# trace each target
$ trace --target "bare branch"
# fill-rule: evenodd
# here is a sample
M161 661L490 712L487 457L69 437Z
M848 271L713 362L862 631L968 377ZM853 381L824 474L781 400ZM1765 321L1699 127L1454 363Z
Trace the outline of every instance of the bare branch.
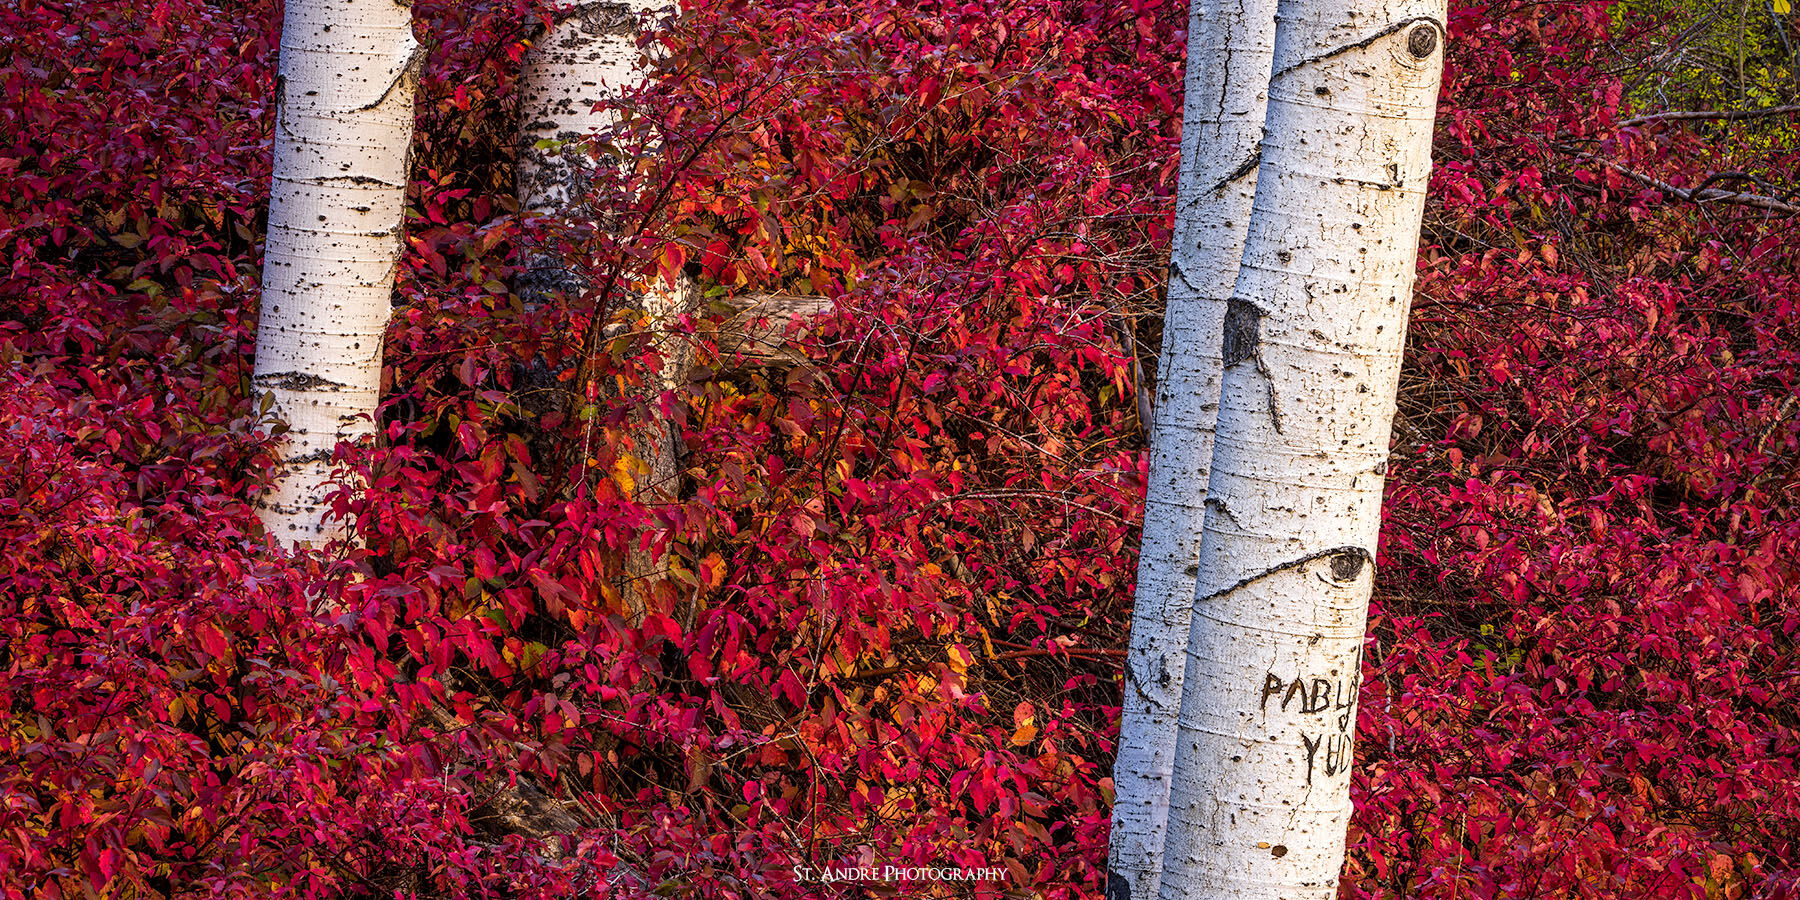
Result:
M1786 105L1753 110L1715 111L1679 111L1650 114L1629 119L1619 123L1618 128L1634 127L1655 122L1699 120L1739 120L1781 115L1800 114L1800 105Z
M1787 215L1800 215L1800 207L1777 198L1759 194L1710 188L1691 190L1678 187L1669 183L1635 171L1613 161L1589 153L1563 148L1580 158L1597 163L1639 183L1683 200L1698 204L1723 202L1749 206Z

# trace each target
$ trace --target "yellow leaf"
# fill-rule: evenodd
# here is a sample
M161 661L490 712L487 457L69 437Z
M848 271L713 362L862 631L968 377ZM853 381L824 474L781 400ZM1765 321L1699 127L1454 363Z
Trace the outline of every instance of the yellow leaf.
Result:
M1011 741L1014 746L1022 746L1033 740L1038 735L1038 729L1035 723L1035 707L1028 701L1019 703L1014 712L1014 718L1016 729L1012 736Z
M1776 15L1788 15L1791 11L1791 5L1790 0L1773 0L1773 10Z
M720 554L715 552L707 555L700 563L700 570L703 582L707 588L717 588L723 583L726 573L726 565Z
M967 648L960 644L956 644L949 648L948 655L950 667L958 674L965 674L974 661L974 656Z
M631 454L620 451L614 465L614 479L628 497L633 494L637 481L634 475L641 465L640 461Z

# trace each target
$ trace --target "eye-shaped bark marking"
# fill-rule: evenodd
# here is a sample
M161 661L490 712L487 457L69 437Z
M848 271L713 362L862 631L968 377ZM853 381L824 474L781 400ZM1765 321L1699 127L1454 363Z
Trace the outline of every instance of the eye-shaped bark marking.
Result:
M1260 342L1260 325L1263 315L1262 311L1250 302L1234 298L1230 300L1224 321L1221 355L1224 367L1230 367L1247 360L1256 360L1260 363L1258 346Z
M1415 57L1422 60L1430 57L1435 51L1438 45L1438 38L1437 29L1430 25L1419 25L1410 32L1408 38L1408 51Z

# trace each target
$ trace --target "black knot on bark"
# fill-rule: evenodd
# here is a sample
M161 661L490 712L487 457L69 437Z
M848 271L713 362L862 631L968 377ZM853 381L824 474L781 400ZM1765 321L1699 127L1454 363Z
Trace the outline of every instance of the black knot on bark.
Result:
M1334 579L1341 582L1353 580L1359 575L1366 561L1366 554L1357 551L1338 553L1331 558L1332 575Z
M1408 37L1408 51L1415 57L1422 60L1431 56L1436 50L1438 43L1438 37L1436 28L1428 24L1421 24L1412 29Z
M1264 313L1250 302L1233 298L1229 300L1223 326L1223 338L1221 352L1223 365L1228 368L1244 361L1258 358L1260 338L1260 323Z

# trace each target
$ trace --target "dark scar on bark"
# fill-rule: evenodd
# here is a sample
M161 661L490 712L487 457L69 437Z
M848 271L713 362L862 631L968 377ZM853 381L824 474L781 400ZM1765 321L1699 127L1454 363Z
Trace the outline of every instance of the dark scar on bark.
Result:
M1437 32L1445 31L1445 25L1432 16L1415 16L1395 22L1359 40L1301 59L1274 72L1270 78L1278 79L1300 68L1341 55L1352 50L1368 47L1381 38L1403 30L1413 25L1423 23L1429 25ZM1425 40L1415 34L1408 37L1409 51L1419 58L1430 56L1430 49L1420 55L1412 42ZM1434 32L1431 42L1434 50L1437 42Z
M1124 667L1125 682L1137 693L1138 697L1148 703L1155 703L1156 699L1151 697L1144 689L1145 682L1128 659Z
M1410 33L1408 40L1408 50L1415 58L1426 59L1435 51L1438 43L1437 30L1428 26L1416 28Z
M1129 882L1115 871L1108 869L1105 891L1105 900L1130 900L1131 894Z
M1355 578L1360 572L1366 560L1364 555L1345 553L1332 557L1332 573L1335 580L1342 581L1349 581Z
M582 27L585 32L595 35L618 36L637 34L637 14L628 4L602 2L583 7L576 13L583 18Z
M1209 497L1204 500L1204 505L1208 510L1215 509L1234 527L1242 529L1243 525L1238 521L1225 501L1216 497ZM1197 565L1192 568L1192 574L1197 574L1198 569Z
M1264 377L1267 403L1274 428L1278 434L1283 432L1280 410L1276 400L1274 385L1271 374L1260 353L1262 310L1249 301L1233 298L1228 301L1223 327L1221 354L1224 368L1229 368L1246 360L1254 362L1259 373Z
M1242 579L1230 586L1197 599L1195 603L1202 603L1223 597L1252 583L1279 573L1299 568L1317 560L1331 558L1334 576L1343 571L1352 571L1352 577L1361 571L1362 566L1372 562L1372 556L1368 550L1354 546L1343 546L1316 552L1263 570ZM1351 557L1353 561L1345 561L1343 557Z
M379 97L364 106L357 108L351 112L362 112L375 109L384 103L399 89L410 80L416 80L422 69L427 55L425 47L420 46L415 48Z
M1259 141L1241 163L1227 176L1209 188L1208 192L1215 195L1221 194L1229 185L1243 178L1258 168L1263 145Z
M336 391L347 390L350 386L312 374L300 372L284 372L264 375L254 378L253 383L259 387L270 387L293 391L314 390L327 390Z
M1223 326L1223 339L1221 353L1224 367L1230 367L1247 360L1256 360L1260 366L1259 342L1262 311L1250 302L1234 298L1229 300Z

